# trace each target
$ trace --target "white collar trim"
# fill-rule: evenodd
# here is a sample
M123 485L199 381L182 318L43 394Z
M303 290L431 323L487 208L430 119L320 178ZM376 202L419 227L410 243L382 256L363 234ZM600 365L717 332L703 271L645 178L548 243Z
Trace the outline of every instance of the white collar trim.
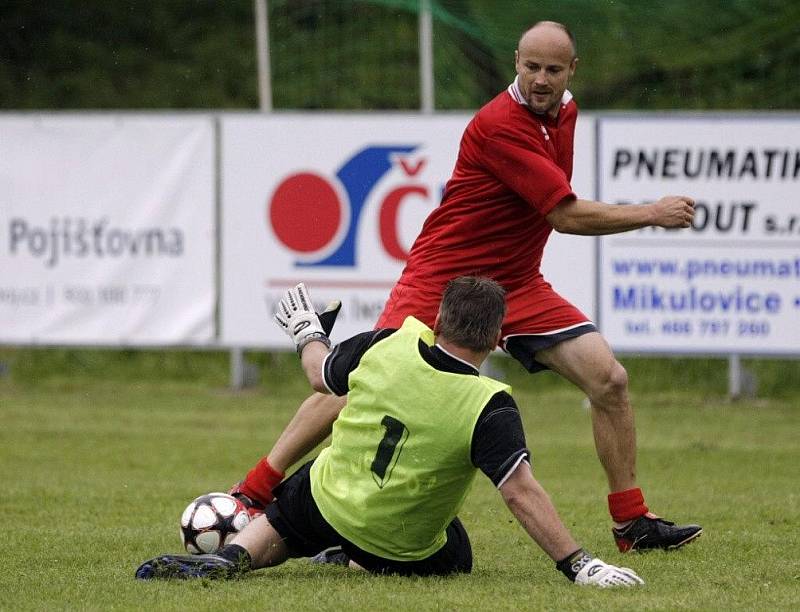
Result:
M477 372L480 370L473 365L473 364L460 358L446 350L441 345L437 343L435 346L440 350L450 357L468 366Z
M517 103L521 105L528 106L519 88L518 81L519 77L517 75L513 82L508 86L507 90L509 94Z
M508 86L507 90L510 96L520 105L528 106L528 105L521 92L518 82L519 77L516 76L513 82ZM568 104L573 98L573 94L569 90L565 90L561 100L561 105L564 106Z

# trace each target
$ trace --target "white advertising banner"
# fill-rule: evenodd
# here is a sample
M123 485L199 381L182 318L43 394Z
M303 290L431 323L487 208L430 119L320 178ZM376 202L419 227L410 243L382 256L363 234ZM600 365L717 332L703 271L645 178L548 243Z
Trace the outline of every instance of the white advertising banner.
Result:
M0 344L172 345L209 343L214 340L215 210L214 123L211 117L106 115L8 115L0 117Z
M229 346L289 348L288 341L272 321L275 304L286 289L303 280L320 308L331 299L341 299L344 305L333 334L335 342L372 328L395 281L399 278L409 249L428 213L438 204L443 187L450 176L469 115L283 115L268 117L256 115L224 116L222 122L222 251L221 342ZM577 249L568 238L557 237L547 249L544 266L554 285L590 315L594 312L593 241L584 237ZM583 192L592 189L591 127L587 122L579 131L585 152L576 152L576 162L585 164L576 174L585 182ZM576 266L587 276L576 279Z
M602 330L616 350L632 352L781 355L800 352L800 117L739 116L713 117L675 115L668 117L618 117L599 120L599 196L603 201L636 204L670 194L689 195L697 201L693 228L683 230L646 229L601 239L599 311Z

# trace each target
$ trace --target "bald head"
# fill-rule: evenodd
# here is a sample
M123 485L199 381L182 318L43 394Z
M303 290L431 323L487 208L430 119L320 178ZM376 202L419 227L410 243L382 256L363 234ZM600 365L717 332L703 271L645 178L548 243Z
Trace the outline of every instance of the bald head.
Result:
M577 55L577 50L575 38L571 31L563 24L553 21L541 21L528 28L520 37L517 47L518 51L525 46L538 43L547 45L554 48L568 48L571 55L569 59L574 59Z
M563 24L550 21L543 21L534 25L521 35L515 55L515 65L518 77L517 85L521 94L532 111L537 114L546 114L553 118L557 116L561 105L563 95L575 70L578 60L573 36Z

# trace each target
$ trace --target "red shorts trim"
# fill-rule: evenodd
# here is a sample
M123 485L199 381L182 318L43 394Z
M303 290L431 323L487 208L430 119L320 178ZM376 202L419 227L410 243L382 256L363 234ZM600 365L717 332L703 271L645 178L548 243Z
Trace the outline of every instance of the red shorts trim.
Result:
M506 296L507 311L502 330L502 336L556 334L577 326L591 322L587 316L556 292L548 282L541 278L529 284L508 292ZM407 316L413 316L429 326L433 327L441 298L441 292L425 290L398 283L392 290L383 311L376 324L376 328L399 328Z

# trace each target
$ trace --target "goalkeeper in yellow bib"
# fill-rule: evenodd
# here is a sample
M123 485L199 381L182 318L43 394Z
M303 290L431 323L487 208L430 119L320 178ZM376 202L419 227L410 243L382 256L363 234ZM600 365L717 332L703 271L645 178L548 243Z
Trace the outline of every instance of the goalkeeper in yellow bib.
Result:
M213 555L162 555L140 565L136 578L229 578L249 570L277 565L292 557L312 557L317 561L338 563L376 573L425 576L471 572L472 552L468 536L457 515L479 470L492 480L508 507L526 531L572 582L602 587L644 584L632 570L604 563L579 546L562 523L549 498L533 476L519 412L507 385L478 374L480 365L497 344L505 311L504 290L495 282L486 278L462 277L448 283L433 330L411 316L397 329L381 329L357 335L331 349L328 337L332 323L322 324L302 283L285 293L275 318L295 343L307 377L316 391L347 396L347 403L333 426L331 445L276 488L276 499L229 544Z

